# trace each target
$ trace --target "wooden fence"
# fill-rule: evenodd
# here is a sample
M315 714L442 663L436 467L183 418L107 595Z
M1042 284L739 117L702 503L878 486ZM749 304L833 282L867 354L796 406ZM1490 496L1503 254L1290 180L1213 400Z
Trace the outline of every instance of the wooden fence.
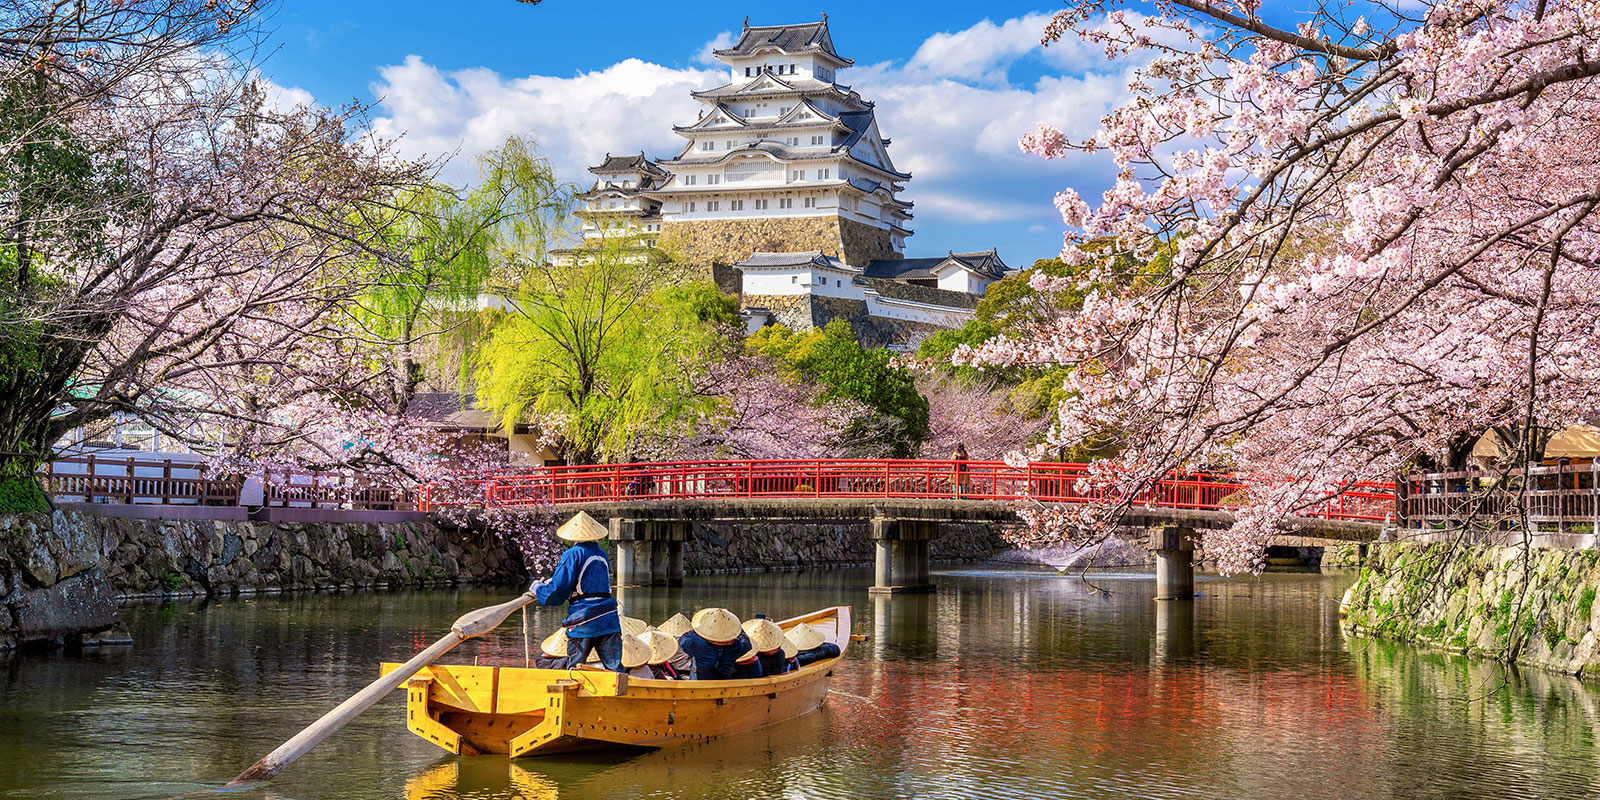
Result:
M40 477L44 490L58 500L97 503L233 506L258 502L246 484L259 484L261 506L284 508L333 508L375 510L407 510L416 507L411 491L375 483L370 477L359 474L304 470L267 470L256 476L239 475L207 477L202 463L133 457L107 457L91 455L60 457L42 466Z
M1600 530L1600 463L1558 464L1528 468L1525 487L1524 471L1515 470L1506 475L1477 470L1411 475L1399 485L1397 505L1406 528L1448 529L1466 525L1476 529L1507 531L1524 529L1524 500L1528 530L1588 533Z

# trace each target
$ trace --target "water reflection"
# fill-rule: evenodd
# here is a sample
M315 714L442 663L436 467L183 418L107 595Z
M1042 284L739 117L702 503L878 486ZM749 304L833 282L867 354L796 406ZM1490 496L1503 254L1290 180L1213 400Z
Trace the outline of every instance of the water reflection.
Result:
M1211 797L1276 798L1586 796L1600 790L1600 760L1592 732L1600 721L1600 691L1575 681L1541 674L1511 674L1479 662L1342 637L1335 604L1349 577L1279 575L1226 581L1201 577L1204 597L1188 603L1154 603L1148 574L1096 575L1102 590L1048 572L975 570L940 573L938 595L868 597L866 572L700 576L684 587L628 590L627 614L654 620L712 603L780 618L835 604L852 605L865 640L852 646L823 711L749 734L673 750L511 762L498 757L453 758L404 731L398 694L324 744L270 787L229 796L257 799L374 798L711 798ZM89 655L29 654L0 667L0 798L154 798L222 782L371 678L379 661L402 658L431 642L461 611L503 599L503 592L420 592L283 597L215 603L132 606L127 614L138 644L130 650ZM519 619L486 641L461 646L460 660L521 662L524 642ZM530 614L530 636L541 636L560 620L560 608Z

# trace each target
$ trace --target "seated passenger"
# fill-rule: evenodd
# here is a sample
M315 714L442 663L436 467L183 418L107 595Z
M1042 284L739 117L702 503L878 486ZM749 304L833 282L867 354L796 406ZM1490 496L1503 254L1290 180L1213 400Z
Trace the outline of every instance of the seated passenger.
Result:
M656 628L677 640L680 637L691 630L691 621L681 613L677 613L672 617L662 623Z
M647 666L651 653L651 646L638 636L623 634L621 661L626 674L631 677L647 679L655 679L655 673Z
M542 669L562 669L566 667L568 644L566 632L564 628L540 642L540 652L534 659L534 667Z
M740 656L735 662L734 679L760 678L764 674L758 652L752 647Z
M796 651L792 643L787 640L781 628L771 620L762 618L744 622L743 629L749 638L761 664L763 676L773 676L785 673L794 668L791 663Z
M692 670L692 661L678 646L677 639L662 630L651 630L642 638L651 648L651 654L647 664L656 679L679 680L687 680Z
M823 660L839 656L841 651L837 645L826 641L823 634L804 623L799 623L787 632L787 639L797 648L796 663L801 667Z
M692 661L691 680L724 680L734 678L739 668L737 663L752 649L748 637L743 633L738 618L728 610L720 608L706 608L696 613L691 623L692 629L679 638L678 645ZM759 661L743 671L747 674L752 671L759 673Z

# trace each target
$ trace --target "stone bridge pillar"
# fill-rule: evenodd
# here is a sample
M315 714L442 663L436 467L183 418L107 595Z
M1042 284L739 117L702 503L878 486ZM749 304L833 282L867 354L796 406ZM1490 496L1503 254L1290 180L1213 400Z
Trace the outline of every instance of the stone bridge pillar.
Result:
M931 592L935 590L930 579L930 541L935 535L937 523L929 520L904 520L873 517L870 521L870 533L875 545L875 582L868 592L872 594L885 594Z
M613 565L617 587L664 586L681 586L683 582L682 547L688 536L690 522L675 520L642 520L615 518L610 521L610 538L614 547Z
M1148 533L1148 547L1156 554L1156 600L1175 600L1192 599L1194 595L1194 573L1193 566L1194 532L1191 528L1172 525L1164 525L1149 528Z

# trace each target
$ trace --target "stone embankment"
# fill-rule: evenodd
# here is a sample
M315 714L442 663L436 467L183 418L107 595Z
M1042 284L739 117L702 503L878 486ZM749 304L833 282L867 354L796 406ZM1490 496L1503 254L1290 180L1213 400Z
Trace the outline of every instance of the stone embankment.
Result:
M1600 680L1600 608L1594 603L1600 582L1600 551L1536 549L1515 546L1385 543L1370 546L1351 594L1347 623L1355 633L1402 641Z
M91 643L126 638L115 631L117 600L136 597L237 595L266 592L436 585L518 583L526 579L521 557L511 545L480 531L449 528L424 520L391 523L269 522L110 518L80 511L60 510L50 515L0 515L0 650L27 643Z
M775 523L696 523L684 548L684 564L686 573L787 570L872 564L874 558L874 546L865 523L801 524ZM988 559L1001 547L999 525L986 523L941 523L929 549L933 561L953 562Z

